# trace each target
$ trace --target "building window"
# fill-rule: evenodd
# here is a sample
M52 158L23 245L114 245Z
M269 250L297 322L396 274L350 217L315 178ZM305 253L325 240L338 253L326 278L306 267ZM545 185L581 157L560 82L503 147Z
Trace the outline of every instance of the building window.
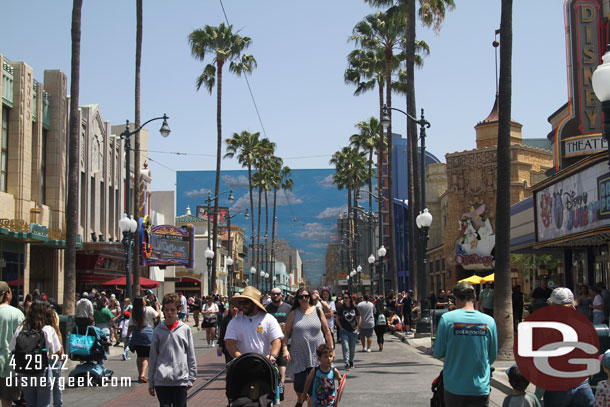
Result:
M42 136L41 150L40 173L40 202L46 205L46 189L47 167L47 160L46 156L47 152L47 130L43 129Z
M7 191L7 184L8 162L8 147L9 123L8 125L9 117L9 109L4 107L2 109L2 130L1 134L0 163L0 191L5 192Z

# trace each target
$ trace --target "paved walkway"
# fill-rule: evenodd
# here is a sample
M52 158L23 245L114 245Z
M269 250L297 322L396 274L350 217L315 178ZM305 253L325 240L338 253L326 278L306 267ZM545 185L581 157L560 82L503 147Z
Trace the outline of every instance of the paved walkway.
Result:
M347 372L348 376L346 388L341 404L352 407L400 405L419 406L429 406L431 382L438 374L442 368L442 362L427 354L430 338L408 339L408 343L403 343L400 338L386 333L386 344L383 352L378 352L375 339L373 345L373 353L361 352L358 343L354 362L355 367ZM106 366L115 371L115 378L131 379L131 383L123 386L111 387L73 388L64 390L64 406L78 405L114 407L152 407L159 406L157 400L148 394L148 385L137 383L137 373L135 355L128 361L121 361L122 348L113 347ZM224 358L217 357L215 348L208 348L205 344L205 333L193 329L196 346L198 369L198 380L192 391L197 391L198 387L224 368ZM219 407L226 406L224 374L206 388L196 393L189 401L190 406ZM504 391L510 391L503 371L512 363L503 361L501 366L496 363L496 383L492 389L490 406L501 406L505 396ZM292 383L289 379L286 384L286 400L280 405L293 407L296 401ZM335 365L344 373L341 346L337 344Z

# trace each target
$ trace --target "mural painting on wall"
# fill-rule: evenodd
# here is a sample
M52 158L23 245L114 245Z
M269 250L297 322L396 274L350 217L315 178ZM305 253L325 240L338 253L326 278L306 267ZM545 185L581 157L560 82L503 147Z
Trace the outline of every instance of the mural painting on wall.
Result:
M536 192L537 234L537 242L559 238L569 235L599 228L610 224L610 176L607 161L599 163L571 176L565 178L548 187Z
M487 212L485 203L472 203L469 212L464 213L459 221L460 237L456 240L455 247L456 254L455 259L456 264L460 265L465 269L492 269L494 266L495 235Z

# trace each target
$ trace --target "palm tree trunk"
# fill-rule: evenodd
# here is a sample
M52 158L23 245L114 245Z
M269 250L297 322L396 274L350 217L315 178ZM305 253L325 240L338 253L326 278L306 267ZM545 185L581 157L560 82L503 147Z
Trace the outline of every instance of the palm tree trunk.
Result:
M79 154L80 150L79 143L80 128L79 101L80 61L81 22L82 0L73 0L71 35L72 46L71 51L71 60L70 119L69 150L68 175L68 193L66 207L66 248L64 260L64 285L63 314L73 315L75 310L76 271L75 267L76 253L76 237L78 229L78 218L77 214L79 178Z
M252 245L251 252L249 255L251 259L251 265L255 264L254 246L255 230L255 217L253 207L254 203L253 198L252 172L252 166L250 162L248 162L248 178L249 186L250 206L251 226L252 230L251 241ZM254 283L254 281L251 282Z
M141 121L140 97L141 91L140 74L142 45L143 27L142 21L143 17L143 4L142 0L136 0L137 27L136 36L135 82L135 129L139 128ZM140 208L141 204L140 199L140 132L136 132L135 137L134 164L134 208L133 210L134 218L138 222L141 215ZM139 237L139 232L135 238L135 252L137 254L133 256L133 288L135 293L140 293L140 278L141 274L139 250L140 246Z
M380 111L379 116L379 135L378 158L377 173L378 177L378 196L381 197L383 188L383 173L384 139L384 130L381 124L383 117L384 91L384 85L382 81L378 81L379 93L379 107ZM380 248L383 244L383 210L385 205L383 201L378 200L378 235L379 241L378 245ZM379 263L379 275L383 274L383 265ZM383 292L381 286L377 286L378 293Z
M420 203L421 193L419 183L419 163L417 127L411 120L407 120L408 171L408 192L409 196L408 215L408 232L410 237L408 243L409 257L410 279L411 287L415 287L416 291L416 298L426 298L426 294L423 290L423 281L419 281L419 264L421 256L417 250L420 246L418 237L419 233L415 225L415 219L419 209L424 203ZM416 19L415 2L410 1L407 6L406 25L406 62L407 80L406 99L407 113L416 118L415 80L414 77L415 53Z
M261 208L262 188L263 187L259 186L258 197L258 215L257 238L257 257L256 255L257 282L260 283L260 266L261 258L260 241L261 219ZM260 288L258 284L257 284L257 288ZM258 169L261 171L261 168Z
M272 230L272 236L271 259L273 263L273 264L271 276L271 280L273 283L273 279L275 276L275 267L274 269L275 263L274 259L275 249L275 235L276 213L276 204L277 188L274 188L273 203L273 207Z
M502 0L501 10L500 55L499 102L499 127L497 157L497 183L496 218L496 250L494 304L494 312L498 333L498 358L505 359L513 359L513 328L510 265L510 178L511 167L510 156L510 129L512 86L512 16L513 0Z
M388 156L388 193L389 215L389 231L390 235L389 239L390 243L389 258L390 272L392 281L392 285L395 292L398 290L398 284L396 262L395 230L394 225L393 193L392 158L392 137L391 114L391 109L388 109L388 114L390 118L390 123L387 134ZM386 68L386 98L387 106L391 108L391 69L392 49L390 48L385 50Z
M216 288L216 275L217 253L218 225L217 217L218 211L219 192L222 151L222 134L221 111L222 74L223 61L218 61L217 65L217 80L218 78L217 87L217 158L216 169L214 209L213 240L213 250L214 254L211 281L211 292L215 294Z
M349 274L353 268L352 257L353 233L352 232L353 230L351 214L352 203L351 196L351 189L349 185L347 185L348 209L347 215L348 231L348 240L349 244L348 251L348 268L347 272L349 276ZM349 284L348 287L349 289Z

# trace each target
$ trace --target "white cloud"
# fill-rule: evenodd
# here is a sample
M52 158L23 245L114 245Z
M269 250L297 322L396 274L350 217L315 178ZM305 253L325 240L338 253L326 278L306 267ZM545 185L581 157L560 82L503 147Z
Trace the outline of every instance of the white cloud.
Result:
M278 191L276 205L279 206L285 206L289 205L302 204L303 200L296 195L291 191ZM246 208L250 208L250 200L249 193L245 193L235 201L231 211L233 212L245 209ZM257 210L258 206L258 190L253 192L254 209ZM268 202L269 208L273 208L273 193L268 191ZM264 192L261 196L261 206L264 211Z
M328 243L317 243L309 245L309 246L314 248L325 249L328 247Z
M319 223L309 223L305 225L305 230L295 234L298 236L308 240L317 241L329 241L331 236L331 232L329 228Z
M340 215L347 211L347 206L345 203L343 206L337 207L332 208L332 207L327 208L322 212L318 215L317 214L316 219L335 219L339 218Z
M233 177L229 175L222 175L222 180L230 189L244 188L248 189L249 187L248 177L242 175L237 177Z
M317 182L318 184L323 186L326 187L336 187L336 186L333 180L333 175L335 174L331 174L329 175L323 179Z
M202 197L207 196L210 191L210 190L206 188L202 188L198 190L194 189L196 190L187 191L186 193L187 197L192 198L198 198Z

